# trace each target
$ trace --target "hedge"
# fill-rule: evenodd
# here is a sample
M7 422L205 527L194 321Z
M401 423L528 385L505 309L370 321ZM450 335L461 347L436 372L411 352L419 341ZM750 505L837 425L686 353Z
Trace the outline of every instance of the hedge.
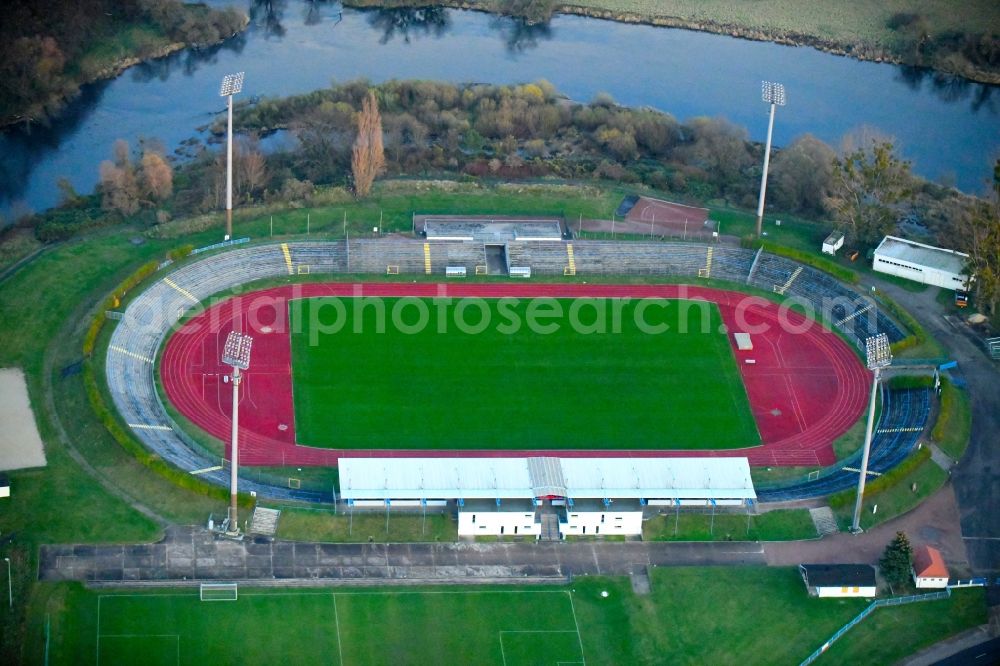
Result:
M141 463L177 486L220 501L229 501L229 489L210 484L165 462L161 457L145 448L122 427L102 398L91 356L106 319L104 311L119 307L124 296L133 288L158 269L160 262L153 260L141 266L116 287L101 304L84 338L83 349L85 357L83 375L86 393L92 409L114 440ZM254 506L254 501L249 495L239 494L237 500L239 505L248 508ZM184 246L175 250L181 256L188 256L191 246Z
M174 262L182 260L191 254L194 249L194 245L190 244L185 244L168 252L167 257L169 260Z
M841 281L852 284L856 284L861 280L857 273L834 262L805 251L780 245L770 241L755 239L748 239L742 245L751 249L762 248L766 251L776 255L782 256L812 267L827 273Z
M892 314L894 318L906 328L912 334L890 346L892 351L895 355L906 349L920 345L927 341L927 333L919 323L914 319L912 315L883 293L879 293L878 298L879 304Z
M124 296L133 288L149 276L156 272L160 263L155 259L141 266L116 287L104 300L99 307L84 338L83 347L83 353L86 358L92 355L97 338L103 327L106 317L105 312L119 307Z
M929 447L922 447L905 459L896 467L866 484L865 491L865 497L873 496L885 491L894 486L916 469L931 457L931 451ZM856 489L848 489L830 496L829 501L831 508L843 508L852 504L856 498Z
M107 406L100 392L92 359L87 359L84 363L84 380L87 396L93 410L105 428L116 442L142 464L169 481L182 488L219 501L229 501L229 489L210 484L195 476L181 470L166 462L158 455L145 448L124 429ZM239 494L237 500L239 505L248 509L254 505L254 500L246 494Z
M971 410L968 404L968 397L946 377L942 377L940 404L937 420L931 432L932 439L949 455L957 459L961 457L967 445L971 429Z

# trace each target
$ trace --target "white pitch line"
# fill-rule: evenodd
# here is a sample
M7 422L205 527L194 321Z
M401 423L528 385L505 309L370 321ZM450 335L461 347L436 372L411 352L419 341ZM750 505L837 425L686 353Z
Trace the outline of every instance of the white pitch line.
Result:
M584 650L582 641L582 637L580 633L578 620L575 611L575 605L574 605L571 591L565 591L570 601L572 613L573 616L581 654L581 663L585 666L586 662Z
M336 598L336 592L333 596L336 630L337 630L338 652L339 662L340 666L344 666L344 660L343 660L341 635L339 623L339 617Z
M101 607L101 603L103 596L99 596L98 600L96 638L96 666L99 666L100 662L100 629Z
M128 423L129 427L140 430L172 431L171 427L162 425L138 424Z
M502 662L504 666L508 666L507 665L503 643L503 631L499 631L498 634L499 641L501 650Z

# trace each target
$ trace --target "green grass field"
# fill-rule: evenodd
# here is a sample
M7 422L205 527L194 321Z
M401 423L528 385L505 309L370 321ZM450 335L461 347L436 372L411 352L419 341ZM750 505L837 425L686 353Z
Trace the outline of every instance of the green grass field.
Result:
M717 306L713 304L687 305L682 301L662 301L642 312L635 301L600 299L581 307L582 300L524 299L475 299L479 305L438 304L429 299L382 299L360 307L357 299L324 298L295 301L290 308L295 412L298 442L304 445L351 448L455 449L736 448L759 445L760 439ZM553 312L557 307L563 314L531 323L535 312ZM667 332L650 333L641 322L671 327ZM606 323L605 332L586 332L600 320ZM421 327L421 307L428 316ZM606 310L600 317L595 303Z
M245 589L235 601L201 601L197 591L142 594L101 594L96 601L95 658L96 664L180 664L231 663L238 654L240 663L268 664L285 663L376 665L425 664L439 657L443 662L505 666L583 663L582 642L570 589L425 590L272 592ZM230 639L232 627L257 628L253 631L240 631L236 645Z
M46 611L50 612L49 663L54 664L275 664L388 665L467 664L503 666L577 664L791 664L800 662L868 604L864 599L821 599L808 597L796 567L683 567L652 569L650 594L635 595L627 578L579 577L568 586L548 587L263 589L240 586L237 601L200 601L197 588L144 591L91 590L75 584L48 586L54 592ZM844 636L832 653L853 655L851 661L824 658L820 663L855 663L876 648L879 663L891 663L937 640L985 621L986 607L982 589L956 591L950 599L883 609ZM38 635L27 661L41 663L45 638Z

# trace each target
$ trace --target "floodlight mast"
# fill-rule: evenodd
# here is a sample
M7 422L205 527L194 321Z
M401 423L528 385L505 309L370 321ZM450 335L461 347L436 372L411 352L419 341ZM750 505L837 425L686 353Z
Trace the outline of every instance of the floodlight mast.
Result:
M785 91L783 84L766 81L762 81L762 100L770 105L770 110L762 176L759 197L755 232L757 237L761 237L766 187L771 147L775 110L776 106L784 106L786 102Z
M874 421L876 393L880 378L881 370L890 366L892 361L892 354L888 337L885 332L865 339L867 365L873 372L873 380L870 399L867 426L860 470L856 501L851 531L856 534L861 533L860 522L860 516L867 473Z
M232 137L233 111L233 96L241 91L245 72L239 72L235 74L226 75L223 79L220 90L220 96L227 97L227 187L226 210L226 241L232 237Z
M239 533L237 506L238 478L238 415L239 387L241 380L241 370L246 370L249 366L252 337L232 330L228 336L223 350L222 359L223 363L232 367L233 400L232 407L230 504L228 517L229 533L234 535Z

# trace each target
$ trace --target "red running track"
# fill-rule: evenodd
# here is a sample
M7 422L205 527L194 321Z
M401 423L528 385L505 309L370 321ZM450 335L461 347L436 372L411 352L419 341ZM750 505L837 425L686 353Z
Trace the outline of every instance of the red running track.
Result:
M167 341L160 368L167 397L184 416L214 436L228 443L231 425L231 389L224 379L230 369L219 362L221 348L228 333L234 328L254 335L253 361L241 384L241 464L252 466L333 466L339 457L503 456L621 456L642 457L747 456L752 466L819 466L835 462L832 442L854 424L865 407L870 376L852 349L841 338L805 317L763 299L734 292L682 285L488 284L327 283L285 286L236 297L209 309L187 323ZM287 301L314 296L363 296L395 297L516 297L676 298L715 301L729 332L751 332L753 351L734 351L763 444L746 450L494 450L324 449L297 445L295 435Z

